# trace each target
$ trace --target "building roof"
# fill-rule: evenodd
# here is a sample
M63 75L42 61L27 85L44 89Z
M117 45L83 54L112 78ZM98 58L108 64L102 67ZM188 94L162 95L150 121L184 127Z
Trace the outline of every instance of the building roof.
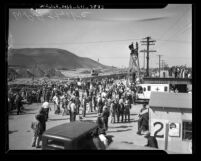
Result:
M175 93L159 92L151 92L151 94L149 104L150 107L159 107L176 108L183 108L192 109L192 94L186 93Z
M144 83L160 84L192 84L192 79L188 78L166 78L150 77L144 77L143 79Z

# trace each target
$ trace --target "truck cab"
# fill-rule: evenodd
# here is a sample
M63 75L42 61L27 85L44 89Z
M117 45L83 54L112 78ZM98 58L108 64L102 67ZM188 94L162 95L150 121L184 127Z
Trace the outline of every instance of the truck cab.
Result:
M97 71L93 69L92 71L91 69L91 76L98 76L98 71Z

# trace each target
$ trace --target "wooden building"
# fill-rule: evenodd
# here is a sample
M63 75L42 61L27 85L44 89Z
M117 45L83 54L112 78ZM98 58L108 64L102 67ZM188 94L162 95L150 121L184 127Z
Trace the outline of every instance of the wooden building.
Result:
M161 149L168 150L173 152L180 153L191 153L192 151L192 94L186 93L176 93L156 92L152 92L151 95L149 105L149 129L151 133L152 136L155 136L158 142L160 150Z

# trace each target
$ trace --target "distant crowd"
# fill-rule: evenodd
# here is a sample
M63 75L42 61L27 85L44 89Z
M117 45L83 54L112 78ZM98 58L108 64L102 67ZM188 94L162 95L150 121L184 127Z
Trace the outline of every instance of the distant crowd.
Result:
M169 71L169 75L174 77L177 78L192 78L192 70L191 69L186 67L187 66L174 66L170 68Z

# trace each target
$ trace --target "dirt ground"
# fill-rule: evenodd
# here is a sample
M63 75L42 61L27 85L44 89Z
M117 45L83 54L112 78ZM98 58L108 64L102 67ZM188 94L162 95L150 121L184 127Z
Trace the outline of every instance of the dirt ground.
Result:
M24 105L24 113L20 115L16 115L16 111L14 111L10 114L8 122L9 145L9 149L12 150L34 150L36 149L31 147L31 143L33 134L31 128L31 123L34 119L34 117L41 105L42 104L36 103L29 105ZM131 122L129 123L119 123L111 124L109 118L109 128L106 134L112 136L113 141L123 142L126 143L144 146L146 143L146 139L142 136L144 135L138 135L136 134L137 130L137 122L135 121L137 113L138 113L142 106L140 105L133 105L131 109ZM55 115L53 111L53 104L51 103L50 105L52 109L49 114L49 119L47 122L47 129L48 129L57 125L70 122L69 119L69 115L65 116L59 115ZM90 120L95 122L95 121L97 117L97 113L93 112L93 113L88 112L85 119L83 120ZM79 116L77 116L75 120L79 120Z

